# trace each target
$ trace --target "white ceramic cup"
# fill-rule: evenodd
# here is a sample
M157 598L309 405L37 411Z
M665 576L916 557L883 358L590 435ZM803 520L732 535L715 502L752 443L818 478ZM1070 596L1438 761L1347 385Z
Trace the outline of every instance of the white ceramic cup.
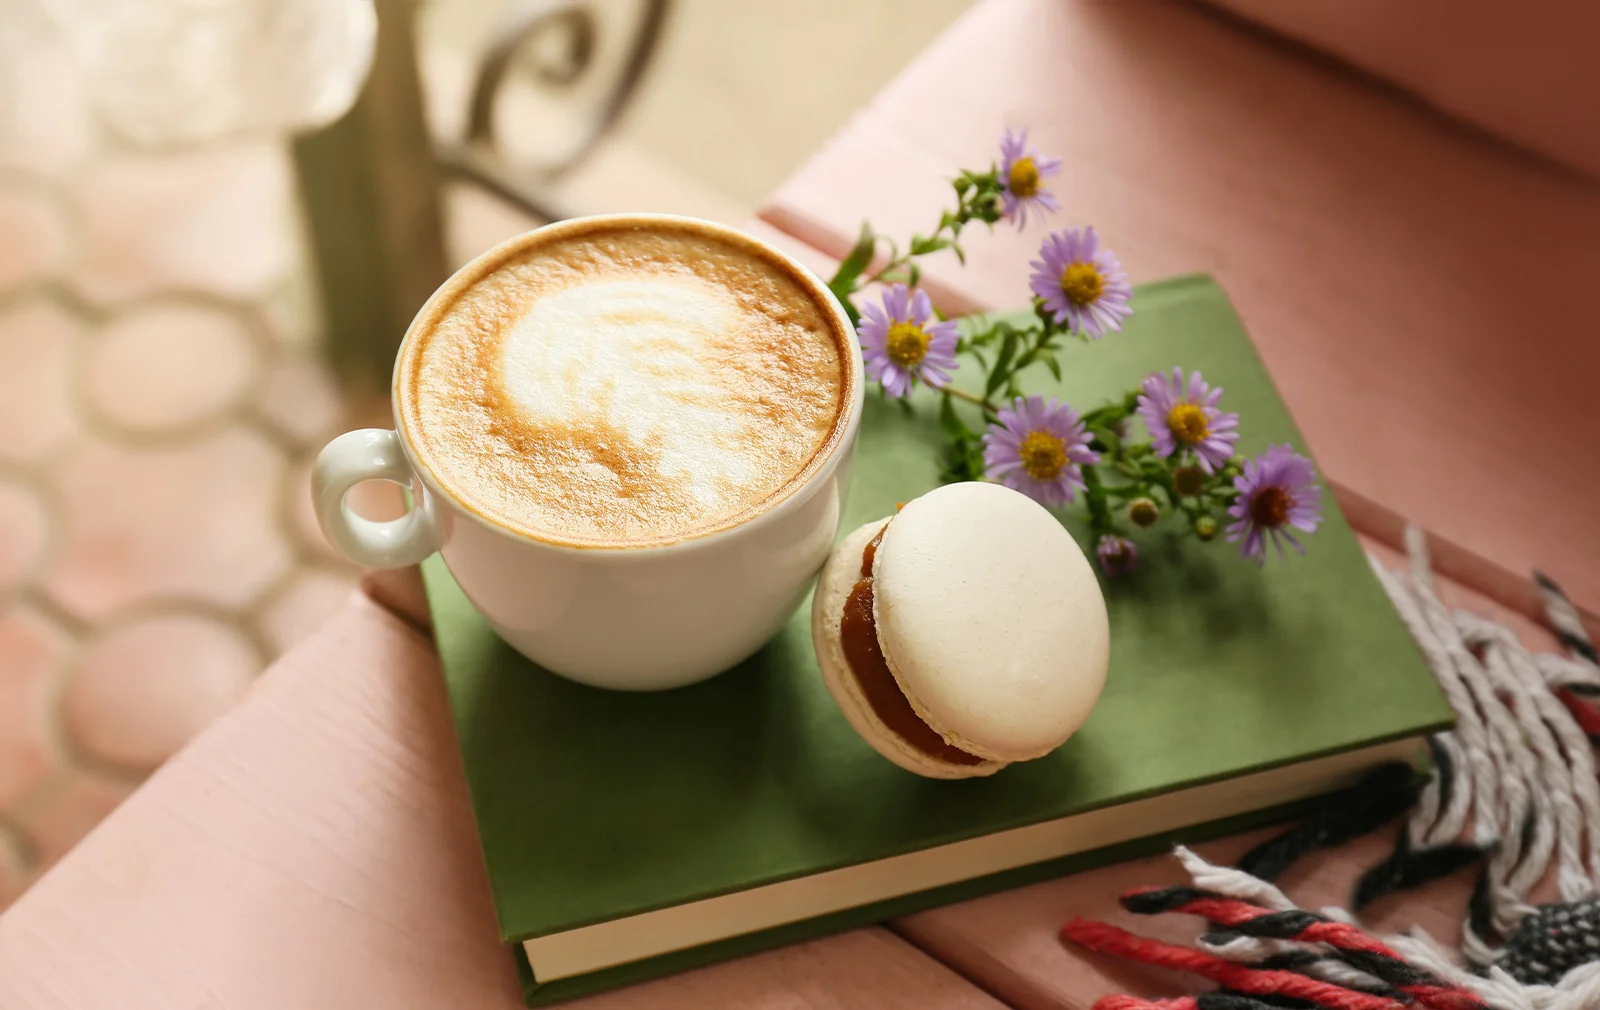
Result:
M704 222L693 223L760 248L792 269L851 337L844 359L844 413L827 455L798 486L767 510L736 526L662 546L605 548L568 546L539 540L490 523L459 503L418 460L399 409L399 368L391 390L398 429L365 429L342 434L321 450L311 479L318 518L328 540L351 560L372 568L414 565L438 549L462 590L500 635L519 652L553 672L592 686L629 690L665 689L701 680L729 668L758 650L790 616L832 548L844 502L864 396L861 358L848 319L826 286L792 258L748 235ZM562 222L511 240L461 268L421 309L404 338L407 344L435 319L435 308L521 248L541 241L547 231L583 222ZM410 487L412 506L405 516L384 523L352 513L344 498L354 485L374 477ZM669 215L617 215L645 223L683 221Z

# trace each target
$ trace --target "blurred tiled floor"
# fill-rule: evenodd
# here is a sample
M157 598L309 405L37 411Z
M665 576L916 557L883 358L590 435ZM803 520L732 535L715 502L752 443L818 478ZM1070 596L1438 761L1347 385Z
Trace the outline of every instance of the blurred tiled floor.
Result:
M310 515L306 476L309 460L325 438L356 421L317 356L288 163L281 147L261 143L162 157L120 151L97 133L60 54L42 35L10 69L23 100L0 127L0 907L99 821L141 779L238 698L265 664L335 611L355 585L356 571L329 554Z

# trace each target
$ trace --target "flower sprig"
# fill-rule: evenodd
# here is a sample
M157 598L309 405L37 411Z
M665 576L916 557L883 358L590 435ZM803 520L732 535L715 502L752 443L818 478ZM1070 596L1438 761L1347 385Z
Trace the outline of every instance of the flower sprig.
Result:
M948 249L964 264L965 252L959 241L963 228L974 220L993 225L1006 214L1003 199L1005 191L996 169L986 173L963 172L952 182L958 199L956 209L943 211L936 227L929 235L914 234L903 249L893 238L875 232L868 222L863 222L857 241L840 265L828 286L857 325L861 317L853 299L859 289L873 283L899 283L914 288L920 283L921 273L917 258ZM881 246L888 249L887 261L872 270Z
M1028 144L1026 132L1005 131L998 163L985 172L963 171L952 182L957 200L928 235L914 234L904 248L863 224L860 237L828 285L859 327L867 374L880 384L886 396L903 402L917 382L940 392L941 475L946 481L990 479L1014 488L1052 508L1072 504L1082 495L1101 568L1112 577L1135 569L1140 554L1133 535L1170 514L1201 542L1222 534L1259 566L1270 543L1282 556L1284 544L1304 551L1295 533L1313 534L1321 522L1321 491L1312 462L1283 444L1248 460L1235 455L1240 416L1221 409L1222 389L1179 367L1146 376L1139 388L1081 414L1068 404L1023 392L1021 373L1040 365L1061 380L1060 354L1071 342L1086 343L1119 332L1132 311L1130 285L1120 263L1093 227L1064 229L1045 236L1029 277L1034 313L1025 323L970 317L963 336L955 321L940 317L920 285L919 258L948 249L965 262L960 236L968 223L1014 221L1018 227L1061 206L1041 182L1059 170L1059 160L1043 157ZM982 370L981 393L950 384L964 358ZM984 430L974 431L954 405L958 399L978 408ZM857 306L863 287L885 284L879 301ZM881 246L888 258L872 270ZM1145 437L1134 437L1136 420Z

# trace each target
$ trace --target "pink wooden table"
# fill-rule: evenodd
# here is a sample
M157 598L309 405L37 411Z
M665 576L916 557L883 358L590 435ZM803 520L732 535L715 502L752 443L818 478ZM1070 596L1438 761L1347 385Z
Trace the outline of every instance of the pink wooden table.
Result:
M415 571L373 577L338 618L268 671L251 696L158 773L0 918L0 1007L45 1010L108 1006L126 1010L513 1007L519 1002L509 956L499 943ZM1528 508L1490 495L1459 514L1447 511L1434 481L1460 479L1483 450L1469 443L1447 457L1416 451L1415 467L1399 467L1390 449L1363 456L1335 422L1337 393L1363 375L1377 388L1388 380L1338 350L1330 321L1349 321L1365 280L1386 324L1435 342L1387 348L1386 363L1425 372L1412 356L1440 352L1441 326L1431 315L1448 286L1409 306L1387 273L1441 258L1451 271L1421 273L1423 286L1459 282L1460 255L1420 234L1387 232L1367 249L1370 276L1353 269L1349 236L1292 200L1328 212L1339 175L1243 127L1244 120L1283 125L1322 103L1335 111L1325 157L1356 135L1387 138L1400 168L1467 141L1373 99L1185 12L1140 3L1137 15L1048 1L990 0L958 27L961 43L942 42L777 196L769 215L822 247L798 251L825 272L838 230L870 206L880 227L917 228L937 202L939 173L986 156L998 120L1039 123L1040 139L1073 159L1071 216L1090 206L1141 274L1212 265L1230 286L1329 469L1396 508L1434 507L1450 533L1518 572L1528 551L1578 585L1543 528L1506 539L1487 518ZM1080 956L1055 941L1058 924L1072 914L1107 915L1120 888L1174 878L1169 859L1118 865L581 1001L582 1007L845 1006L1084 1008L1104 991L1179 992L1177 981ZM1413 418L1384 403L1348 410L1349 429L1400 417L1407 445L1474 418L1456 394L1492 393L1491 405L1514 403L1446 355ZM1589 193L1546 179L1505 153L1471 150L1466 176L1497 181L1542 214L1564 207L1574 227L1589 221ZM1017 301L1015 264L1032 240L974 240L975 265L965 276L939 270L948 298L997 305ZM1304 905L1341 901L1350 880L1384 841L1369 837L1306 868L1287 888ZM1446 936L1466 897L1460 880L1441 882L1412 902L1378 909L1379 926L1417 923ZM944 104L940 69L983 47L990 89L961 107ZM1228 159L1266 153L1323 181L1326 190L1227 174ZM1275 283L1271 257L1307 256L1321 249L1323 287ZM1497 357L1464 307L1446 306L1447 319L1467 327L1462 344L1498 361L1513 390L1522 374ZM1521 619L1493 598L1447 583L1447 601L1517 624ZM1566 247L1507 212L1490 220L1546 250ZM1440 177L1439 197L1474 209L1460 182ZM1083 89L1063 92L1057 65L1084 66ZM1178 202L1203 196L1222 202L1240 222ZM1398 212L1396 183L1372 178L1373 196ZM1173 76L1205 89L1215 108L1173 91ZM1546 501L1545 520L1573 531L1566 503ZM1205 190L1174 167L1187 158L1217 190ZM1548 649L1548 636L1521 622L1529 643ZM1574 367L1587 361L1557 342L1558 359ZM1208 132L1229 139L1212 153L1196 137ZM1224 857L1249 840L1231 839L1210 850ZM1229 187L1264 186L1251 202ZM1363 330L1348 339L1369 348L1377 339ZM1075 135L1064 129L1066 108L1079 120ZM1485 438L1503 438L1502 425L1484 424ZM1318 367L1335 392L1318 391Z

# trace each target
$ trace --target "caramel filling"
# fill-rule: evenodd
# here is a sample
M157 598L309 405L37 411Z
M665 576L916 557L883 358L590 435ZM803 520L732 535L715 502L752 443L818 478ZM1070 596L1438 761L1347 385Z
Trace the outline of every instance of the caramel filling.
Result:
M847 665L875 714L896 735L927 756L951 764L969 766L982 763L984 759L966 752L950 744L920 718L902 692L887 664L878 639L873 611L874 595L872 568L876 551L883 534L881 530L864 551L860 578L855 584L844 606L841 627L841 642Z

